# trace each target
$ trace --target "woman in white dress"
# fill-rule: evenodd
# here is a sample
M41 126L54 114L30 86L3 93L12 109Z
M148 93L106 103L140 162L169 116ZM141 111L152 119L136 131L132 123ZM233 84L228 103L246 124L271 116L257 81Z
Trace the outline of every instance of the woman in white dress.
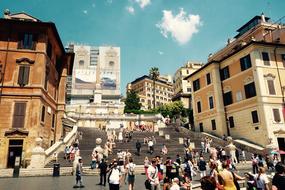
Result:
M123 135L122 131L120 131L118 137L119 142L121 143L123 140Z

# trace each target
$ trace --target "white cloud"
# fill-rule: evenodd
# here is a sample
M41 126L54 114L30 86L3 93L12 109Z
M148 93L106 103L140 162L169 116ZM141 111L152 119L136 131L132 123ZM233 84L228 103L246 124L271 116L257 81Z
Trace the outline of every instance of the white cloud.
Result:
M94 3L92 3L92 7L95 8L96 6L96 4Z
M147 6L151 4L151 0L135 0L139 5L142 9Z
M84 14L88 14L88 11L87 10L83 10L83 11Z
M169 35L181 45L185 44L191 40L193 34L197 33L198 31L198 27L201 26L200 16L198 15L190 15L192 14L187 15L187 13L181 8L179 13L177 15L173 15L172 11L170 10L163 10L163 17L160 22L156 25L160 30L161 34L166 38L168 38L168 34Z
M130 14L134 14L135 13L135 9L131 6L127 6L129 7L126 7L126 9Z
M158 50L159 55L163 55L164 53L165 52L159 51Z

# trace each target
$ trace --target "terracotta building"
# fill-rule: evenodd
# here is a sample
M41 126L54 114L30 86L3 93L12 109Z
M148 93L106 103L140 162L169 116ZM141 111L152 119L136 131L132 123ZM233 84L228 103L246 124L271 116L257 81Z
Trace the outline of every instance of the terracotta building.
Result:
M0 168L14 167L15 157L21 157L22 166L26 166L29 162L32 150L35 145L35 139L40 136L43 140L43 148L46 149L61 138L63 134L62 119L64 115L65 105L65 96L66 78L68 74L71 74L74 55L72 52L66 52L58 33L55 24L51 22L43 22L36 18L25 13L13 14L5 10L4 17L0 19L0 79L1 83L0 90Z
M238 33L233 40L228 40L228 45L216 53L210 56L207 63L200 69L185 78L192 83L193 87L192 101L194 114L195 130L208 132L218 136L229 135L236 139L240 139L260 145L264 147L269 146L278 147L282 150L285 150L284 100L285 80L285 29L284 24L278 24L270 22L270 19L262 15L253 18L243 26L237 30Z
M153 98L153 82L152 80L149 76L145 75L143 76L138 78L131 82L131 83L127 84L127 91L132 90L134 90L138 95L140 99L140 103L142 104L142 109L147 110L153 108L154 101ZM160 76L158 80L156 81L155 86L155 97L156 95L155 102L156 106L157 106L170 102L173 95L173 84L170 78L168 77Z

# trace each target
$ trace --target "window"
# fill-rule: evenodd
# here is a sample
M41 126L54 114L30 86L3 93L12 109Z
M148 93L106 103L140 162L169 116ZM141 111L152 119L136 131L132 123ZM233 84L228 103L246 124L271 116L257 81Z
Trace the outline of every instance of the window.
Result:
M211 77L210 73L207 73L206 76L207 81L207 85L211 84Z
M252 118L252 122L254 123L258 123L259 122L258 115L257 111L256 110L251 112Z
M200 132L203 132L203 123L199 123Z
M41 122L44 122L45 120L45 106L42 106L41 115Z
M15 128L24 128L24 124L26 108L26 103L24 102L16 102L14 105L13 122L12 127Z
M253 81L252 83L246 84L244 87L245 91L245 95L247 99L252 97L256 96L256 94L255 85Z
M264 64L265 65L269 66L270 65L269 58L269 54L266 52L262 52L262 57Z
M238 102L242 100L243 98L242 99L242 95L241 91L237 91L239 92L236 92L236 101Z
M110 61L109 64L110 66L114 66L115 62L114 61Z
M274 85L274 80L267 80L268 90L270 95L276 95L276 93Z
M213 97L211 97L213 96L209 97L209 108L212 109L214 108Z
M82 66L84 65L84 60L79 60L79 65Z
M28 84L29 80L29 73L30 69L29 66L20 66L19 68L18 79L18 83L20 86L21 87L22 87Z
M198 78L197 80L193 81L193 85L194 91L196 91L200 89L200 82Z
M229 105L233 103L232 100L232 92L230 91L225 93L224 93L223 97L224 105L225 106Z
M187 88L187 92L191 92L191 88L189 88L191 87Z
M228 66L220 70L220 77L222 81L230 77L229 68Z
M227 119L229 120L229 124L230 128L234 128L235 124L234 126L234 120L233 116L231 116Z
M53 112L52 119L52 128L55 128L55 114Z
M199 100L197 103L197 110L199 114L201 111L201 102Z
M281 120L279 109L273 109L273 111L274 121L279 123Z
M248 55L246 56L241 58L240 61L241 71L248 70L246 69L251 68L252 64L251 66L251 62L250 55Z
M35 40L36 42L35 37L35 35L28 33L23 33L25 34L20 34L19 39L18 45L18 49L29 49L34 50L35 48L35 43L36 45Z
M212 128L212 130L216 130L216 124L215 120L211 120Z

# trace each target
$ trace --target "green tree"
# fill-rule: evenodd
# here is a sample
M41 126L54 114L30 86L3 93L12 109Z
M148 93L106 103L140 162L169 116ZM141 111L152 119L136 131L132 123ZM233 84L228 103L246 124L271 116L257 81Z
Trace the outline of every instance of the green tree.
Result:
M164 116L164 117L169 116L171 118L178 117L176 116L182 115L182 117L185 113L185 110L183 106L183 103L180 101L176 101L172 102L162 105L159 106L156 110Z
M149 77L152 79L153 83L153 90L152 88L153 92L153 109L157 108L156 107L156 102L155 97L156 99L155 92L155 83L158 79L159 75L160 75L159 70L157 67L152 67L149 71Z
M128 110L140 110L141 106L140 100L137 94L134 90L130 90L132 91L127 92L127 96L126 98L124 112L128 112Z

